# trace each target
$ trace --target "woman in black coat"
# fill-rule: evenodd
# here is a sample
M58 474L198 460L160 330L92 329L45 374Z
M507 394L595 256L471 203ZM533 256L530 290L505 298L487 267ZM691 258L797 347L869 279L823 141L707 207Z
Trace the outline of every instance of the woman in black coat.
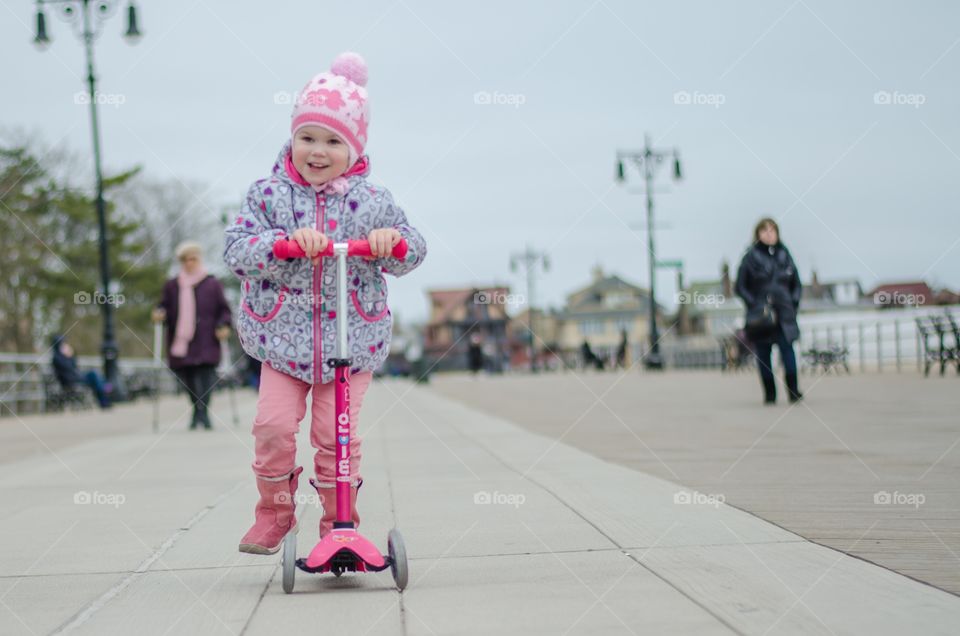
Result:
M789 252L780 240L779 227L773 219L764 218L755 226L753 244L744 255L739 267L736 284L736 292L746 304L746 332L754 347L764 392L764 404L773 404L776 400L776 386L771 364L772 347L775 343L780 351L790 403L803 398L798 386L797 365L792 343L800 337L797 316L801 294L801 283L796 266Z

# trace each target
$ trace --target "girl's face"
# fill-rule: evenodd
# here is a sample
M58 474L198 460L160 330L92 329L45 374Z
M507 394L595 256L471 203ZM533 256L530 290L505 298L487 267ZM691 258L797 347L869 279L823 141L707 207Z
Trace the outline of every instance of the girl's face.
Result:
M768 223L759 231L759 238L762 243L768 246L775 246L778 241L778 233L775 227Z
M292 148L292 160L295 167L303 178L312 185L319 186L345 173L348 169L349 151L346 143L337 135L328 129L318 126L305 126L296 131Z

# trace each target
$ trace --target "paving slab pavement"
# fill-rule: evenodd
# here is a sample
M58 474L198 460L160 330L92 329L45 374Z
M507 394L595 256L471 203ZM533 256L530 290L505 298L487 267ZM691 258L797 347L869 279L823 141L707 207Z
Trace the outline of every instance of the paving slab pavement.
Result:
M725 502L813 541L854 555L960 595L960 418L957 414L957 376L924 378L915 372L852 375L802 376L803 402L769 407L760 404L760 386L754 372L723 374L713 371L674 371L663 374L634 372L626 373L548 374L473 378L454 374L435 375L431 387L434 391L605 460L724 498Z
M372 385L359 427L364 438L361 531L384 548L389 528L402 529L410 558L410 585L398 594L388 573L335 577L299 574L294 594L284 594L279 583L279 558L239 554L235 545L251 521L256 495L251 472L252 436L231 427L225 399L216 404L217 430L190 432L174 417L158 436L149 432L148 405L119 408L105 417L130 420L132 432L111 434L0 464L0 634L267 634L327 630L343 634L622 634L957 633L960 629L960 598L872 564L811 542L789 531L666 480L611 463L420 386L387 379ZM320 507L302 488L299 551L307 552L315 540ZM41 439L56 432L26 418L15 424ZM250 422L254 408L253 395L240 395L241 421ZM305 429L301 432L299 461L311 465Z

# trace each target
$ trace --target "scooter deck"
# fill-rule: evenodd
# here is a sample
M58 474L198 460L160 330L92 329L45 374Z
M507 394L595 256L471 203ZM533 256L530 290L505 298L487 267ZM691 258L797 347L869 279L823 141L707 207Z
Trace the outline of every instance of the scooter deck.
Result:
M297 559L296 564L299 569L312 573L333 572L337 574L347 571L381 571L391 566L390 558L382 555L375 545L352 528L334 529L318 542L306 559Z

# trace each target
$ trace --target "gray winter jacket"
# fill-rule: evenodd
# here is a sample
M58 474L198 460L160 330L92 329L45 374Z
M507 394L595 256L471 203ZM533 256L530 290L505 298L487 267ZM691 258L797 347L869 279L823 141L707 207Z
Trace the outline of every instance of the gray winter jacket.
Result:
M239 215L226 231L224 261L241 280L242 301L237 320L237 334L246 353L278 370L309 383L330 382L334 373L325 360L336 355L336 261L324 257L315 268L307 258L277 260L271 251L275 240L289 238L297 228L312 227L325 234L334 242L365 238L372 229L395 228L408 241L408 253L404 259L384 258L373 260L348 257L348 335L353 372L378 369L388 354L392 330L392 316L387 304L387 287L383 272L399 277L421 265L428 249L422 235L410 225L389 191L366 182L365 173L348 177L349 189L344 195L320 193L303 180L290 161L290 142L281 151L269 178L256 181L250 188Z

